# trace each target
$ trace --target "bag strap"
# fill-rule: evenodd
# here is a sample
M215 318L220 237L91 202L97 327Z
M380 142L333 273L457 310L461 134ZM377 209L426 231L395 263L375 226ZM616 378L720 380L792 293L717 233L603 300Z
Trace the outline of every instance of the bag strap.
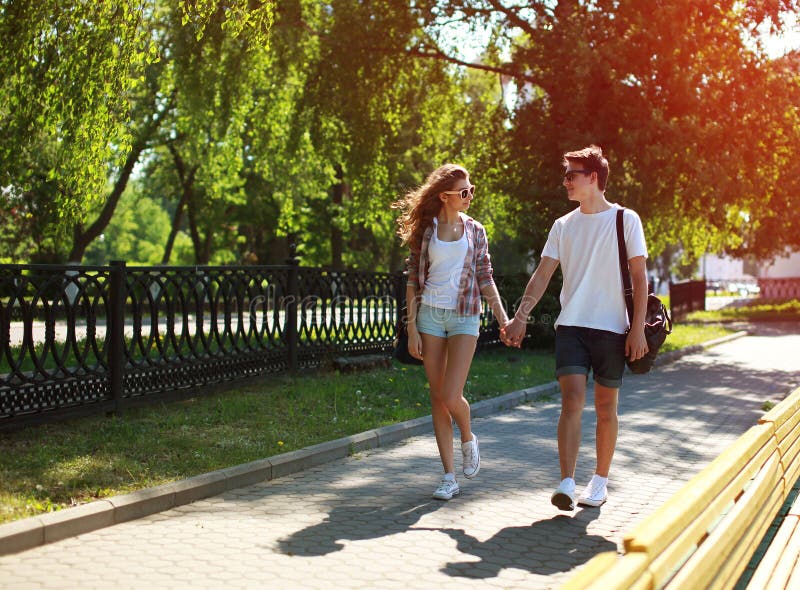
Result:
M624 207L617 210L616 219L616 228L618 247L620 269L622 277L626 307L628 312L629 322L632 322L634 305L633 304L633 291L628 262L627 252L624 240L624 228L623 223Z

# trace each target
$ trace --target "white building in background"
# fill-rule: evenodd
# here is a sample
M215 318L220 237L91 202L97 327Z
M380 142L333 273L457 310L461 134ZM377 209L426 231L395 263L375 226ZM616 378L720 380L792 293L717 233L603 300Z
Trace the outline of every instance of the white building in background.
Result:
M784 257L778 258L771 262L741 260L713 255L706 255L700 261L700 273L708 280L717 280L722 281L738 279L777 278L800 278L800 252Z
M800 278L800 252L784 257L780 258L771 263L765 263L762 268L761 278Z
M731 258L708 255L701 259L699 271L706 279L707 287L715 292L732 292L744 296L757 295L766 299L777 299L800 298L800 253L795 253L779 258L772 261L736 260Z

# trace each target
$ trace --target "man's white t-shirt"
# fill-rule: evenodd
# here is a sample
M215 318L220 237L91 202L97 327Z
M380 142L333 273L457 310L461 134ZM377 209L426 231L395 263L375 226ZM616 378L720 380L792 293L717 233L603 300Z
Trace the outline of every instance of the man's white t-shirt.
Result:
M616 231L616 214L620 207L614 203L610 209L596 214L584 214L577 208L554 222L541 255L560 261L564 282L560 297L562 309L554 325L586 327L624 334L629 326L620 269ZM624 238L629 259L639 256L648 257L642 224L638 214L626 208L623 216Z

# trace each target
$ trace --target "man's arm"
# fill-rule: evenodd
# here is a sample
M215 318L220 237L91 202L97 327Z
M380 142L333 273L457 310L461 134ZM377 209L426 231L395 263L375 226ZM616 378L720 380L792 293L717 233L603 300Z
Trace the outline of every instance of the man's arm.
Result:
M502 340L506 345L519 347L524 336L528 317L535 306L539 301L544 293L560 261L549 257L543 257L529 280L519 306L513 318L504 331Z
M649 351L644 334L644 330L648 292L648 285L646 271L645 256L638 256L628 260L632 282L634 310L629 332L626 341L625 352L627 357L632 361L639 359Z

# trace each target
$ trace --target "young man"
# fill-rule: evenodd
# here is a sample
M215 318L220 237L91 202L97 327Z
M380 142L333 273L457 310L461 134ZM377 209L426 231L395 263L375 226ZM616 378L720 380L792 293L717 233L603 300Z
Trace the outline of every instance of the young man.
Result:
M572 212L556 220L550 232L539 264L529 281L519 307L512 321L504 329L502 337L507 346L520 346L528 317L543 294L557 266L562 266L563 284L560 299L562 308L556 323L556 374L562 394L562 407L557 430L559 457L562 481L552 496L551 502L561 510L573 510L575 506L575 472L581 437L581 420L589 371L593 373L596 416L596 472L578 500L578 504L597 507L607 500L607 480L618 433L617 403L626 357L636 360L647 353L644 326L647 291L646 264L647 252L641 220L633 210L624 211L624 235L634 292L634 318L627 317L619 260L616 227L616 212L621 207L606 200L604 195L610 167L599 147L593 145L582 150L565 153L563 162L566 167L563 183L569 199L580 204Z

